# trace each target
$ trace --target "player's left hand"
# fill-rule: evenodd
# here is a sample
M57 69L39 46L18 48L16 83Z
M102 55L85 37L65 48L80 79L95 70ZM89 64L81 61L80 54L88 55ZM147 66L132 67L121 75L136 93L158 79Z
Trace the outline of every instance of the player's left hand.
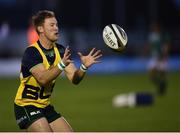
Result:
M84 55L80 52L78 52L78 54L80 57L82 64L86 66L84 67L88 67L87 68L96 63L97 63L101 62L98 60L102 55L101 50L96 50L94 47L89 53L88 55Z

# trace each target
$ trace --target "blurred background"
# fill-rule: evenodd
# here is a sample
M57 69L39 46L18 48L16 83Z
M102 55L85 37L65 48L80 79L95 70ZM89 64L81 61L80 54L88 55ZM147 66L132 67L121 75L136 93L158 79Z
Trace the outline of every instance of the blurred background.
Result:
M107 131L111 132L116 131L180 131L180 100L179 96L180 92L179 88L180 72L180 0L90 0L0 0L0 86L1 90L0 103L0 131L20 131L16 123L13 110L13 102L19 83L19 75L21 59L24 51L30 42L29 38L32 34L30 21L33 14L40 10L45 9L54 11L59 22L60 36L58 42L65 46L69 45L72 51L72 56L78 68L80 64L77 54L78 50L86 54L93 46L102 50L103 56L100 63L95 65L88 71L87 76L81 84L77 86L71 85L66 78L59 78L52 97L52 102L55 106L57 111L61 112L71 124L75 131ZM168 34L168 41L169 45L168 56L168 87L166 95L160 97L155 95L153 105L128 108L118 108L113 106L112 101L113 97L117 95L132 92L142 92L146 91L154 93L156 89L148 77L148 64L150 60L150 55L148 51L150 28L155 21L159 24L163 33ZM113 51L104 44L102 36L102 31L105 26L113 23L118 24L127 32L128 38L127 48L123 52L119 53Z

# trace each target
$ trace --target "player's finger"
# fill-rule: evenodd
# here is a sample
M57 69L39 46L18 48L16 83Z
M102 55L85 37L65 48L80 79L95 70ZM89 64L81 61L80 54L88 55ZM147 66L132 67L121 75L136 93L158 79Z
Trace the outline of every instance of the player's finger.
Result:
M94 48L90 51L89 55L92 55L95 50L95 48Z
M103 54L100 54L94 57L95 60L103 56L101 55Z
M73 63L75 61L68 59L67 62L69 63Z
M68 45L65 49L66 52L69 48L69 47Z
M66 55L66 59L69 59L71 55L70 53Z
M101 50L99 50L95 52L92 56L94 57L101 53Z
M97 60L95 61L93 62L95 63L100 63L102 61Z
M65 50L64 56L67 56L70 52L69 46L67 46Z
M81 52L78 52L78 54L81 58L83 56Z

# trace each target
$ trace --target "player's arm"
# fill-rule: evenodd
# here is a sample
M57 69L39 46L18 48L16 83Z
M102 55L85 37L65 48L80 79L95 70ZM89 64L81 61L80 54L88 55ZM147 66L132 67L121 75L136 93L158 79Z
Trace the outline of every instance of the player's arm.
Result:
M30 71L35 78L41 85L45 85L48 84L48 83L56 78L57 78L57 76L63 71L61 70L57 67L58 66L52 67L48 69L45 68L44 64L40 63L42 64L38 64L31 69Z
M78 52L79 57L80 55L81 63L82 63L79 69L77 69L73 63L70 63L65 69L65 73L69 80L74 84L78 84L83 78L88 68L92 66L94 64L99 62L98 60L102 55L100 50L98 50L96 51L94 47L89 53L89 54L85 56L83 55L81 54L83 53Z
M72 62L69 58L71 54L70 55L70 51L67 47L65 50L64 56L62 60L62 62L61 62L56 66L51 67L48 69L46 69L44 65L41 63L42 64L38 64L30 69L30 71L35 78L41 85L45 85L57 78L59 74L63 71L63 67L61 67L62 64L61 63L63 62L63 65L67 65Z
M69 80L74 84L78 84L83 78L86 72L76 68L74 64L72 63L70 63L65 69L65 73Z

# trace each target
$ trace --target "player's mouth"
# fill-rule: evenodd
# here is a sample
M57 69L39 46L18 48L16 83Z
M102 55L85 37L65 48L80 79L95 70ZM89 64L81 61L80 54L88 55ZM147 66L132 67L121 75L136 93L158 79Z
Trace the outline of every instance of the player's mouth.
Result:
M59 36L59 32L57 32L53 34L57 35L55 36Z

